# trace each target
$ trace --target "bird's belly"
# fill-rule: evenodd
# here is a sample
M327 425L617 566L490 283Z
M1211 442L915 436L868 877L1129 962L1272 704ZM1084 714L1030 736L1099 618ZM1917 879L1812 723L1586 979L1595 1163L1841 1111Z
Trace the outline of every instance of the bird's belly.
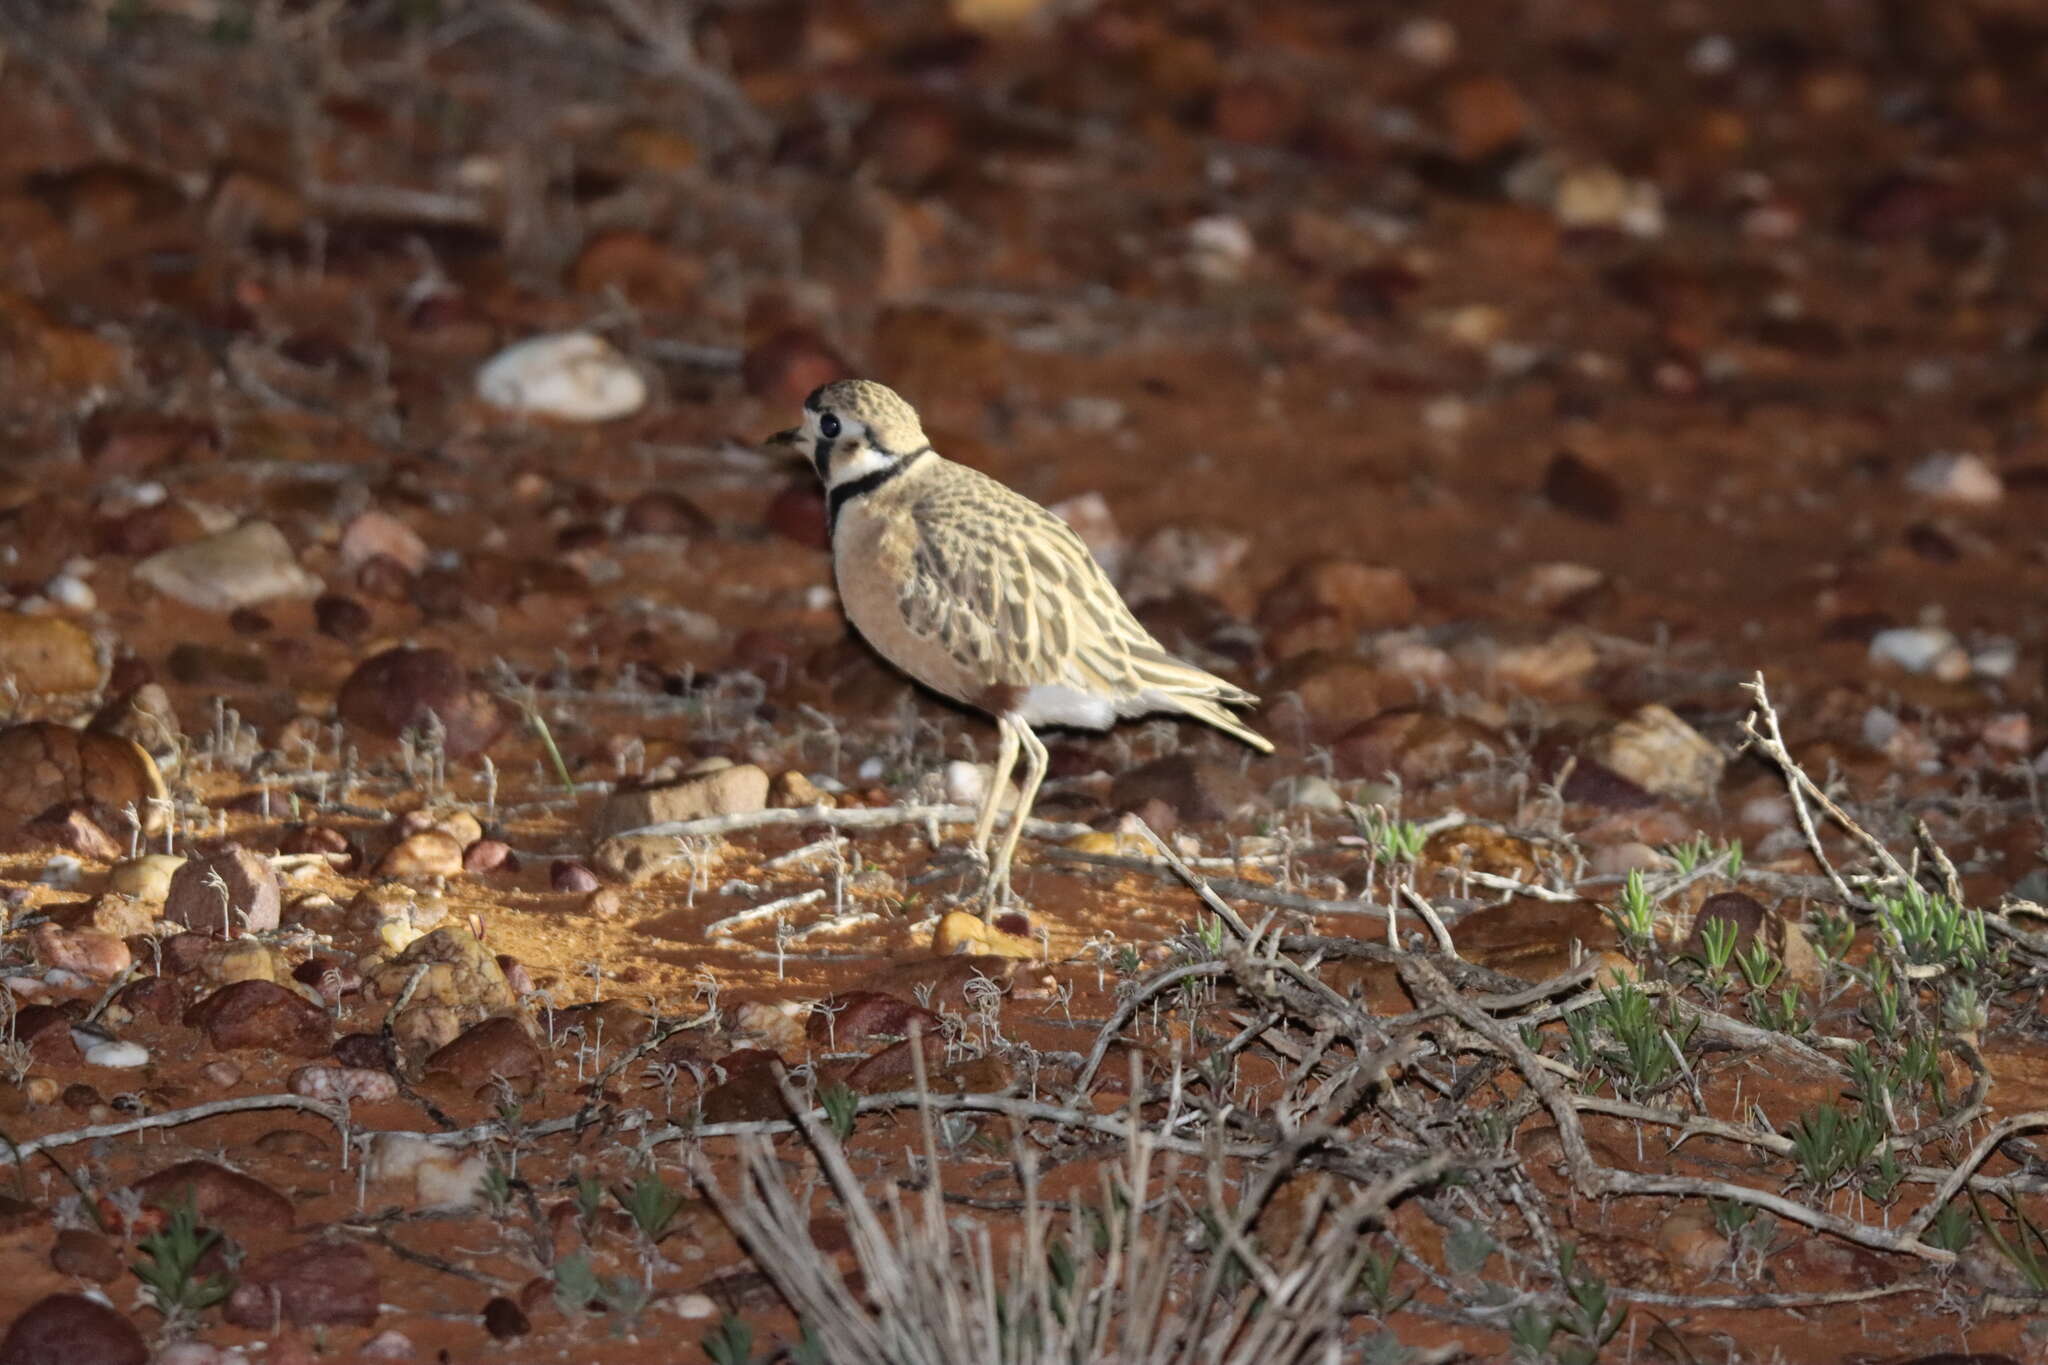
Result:
M1113 702L1101 696L1074 688L1055 684L1033 686L1023 690L1015 705L1015 712L1031 725L1055 725L1097 730L1108 729L1118 719L1118 709Z

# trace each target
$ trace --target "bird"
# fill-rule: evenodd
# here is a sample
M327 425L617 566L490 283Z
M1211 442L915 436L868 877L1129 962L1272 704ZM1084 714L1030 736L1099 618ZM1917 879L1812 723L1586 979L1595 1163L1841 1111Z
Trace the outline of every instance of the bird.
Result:
M1106 730L1123 718L1170 712L1204 722L1267 754L1274 746L1226 708L1257 705L1258 697L1169 653L1140 623L1080 537L1061 518L995 479L935 451L913 406L889 387L868 379L843 379L818 387L804 401L802 424L770 438L770 443L807 454L824 488L834 573L842 606L850 622L883 658L918 683L995 719L1000 737L994 769L977 814L969 852L987 872L981 898L988 907L1012 904L1011 868L1018 841L1050 764L1038 726ZM999 806L1021 756L1025 766L1013 815L999 844L990 850Z

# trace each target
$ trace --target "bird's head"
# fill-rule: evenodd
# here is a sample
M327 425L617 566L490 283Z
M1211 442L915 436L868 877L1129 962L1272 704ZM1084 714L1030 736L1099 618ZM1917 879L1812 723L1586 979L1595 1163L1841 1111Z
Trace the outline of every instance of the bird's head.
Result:
M823 484L830 489L882 471L930 447L915 410L893 390L869 380L842 380L819 387L805 399L803 425L775 435L770 442L801 450L810 457Z

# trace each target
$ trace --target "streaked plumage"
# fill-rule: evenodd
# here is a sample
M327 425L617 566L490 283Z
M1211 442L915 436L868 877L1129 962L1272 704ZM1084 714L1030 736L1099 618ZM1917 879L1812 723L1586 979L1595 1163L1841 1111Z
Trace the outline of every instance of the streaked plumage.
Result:
M1008 897L1010 859L1045 772L1047 754L1032 727L1050 724L1105 730L1119 718L1172 711L1199 719L1265 752L1273 747L1224 708L1255 703L1253 695L1169 654L1140 624L1078 536L1058 517L979 471L948 461L931 449L914 409L892 390L869 380L828 384L806 399L804 425L776 438L808 453L828 491L835 572L847 616L880 654L919 682L996 717L1001 733L996 770L975 825L974 849L986 859L998 804L1021 751L1028 763L1016 815L990 865L990 900Z

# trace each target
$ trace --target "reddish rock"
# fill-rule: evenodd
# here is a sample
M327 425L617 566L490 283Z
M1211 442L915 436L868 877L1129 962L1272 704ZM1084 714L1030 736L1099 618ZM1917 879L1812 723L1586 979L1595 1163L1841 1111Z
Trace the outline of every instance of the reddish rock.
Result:
M382 1035L369 1033L350 1033L339 1038L333 1043L332 1054L341 1064L352 1069L390 1069L390 1061Z
M663 535L699 537L711 534L715 528L711 518L691 500L679 493L663 489L652 489L638 494L627 503L623 511L622 528L628 535Z
M874 1040L907 1038L915 1022L927 1037L941 1034L940 1020L935 1013L892 995L872 990L855 990L830 997L815 1006L806 1024L806 1036L813 1048L843 1053L865 1050Z
M496 1296L487 1302L481 1314L484 1327L493 1339L501 1341L515 1339L531 1332L531 1323L526 1313L516 1301L503 1296Z
M1215 135L1229 141L1270 146L1286 145L1303 128L1306 106L1299 89L1261 75L1232 80L1216 92L1210 116Z
M383 877L402 878L457 877L464 871L463 848L454 837L440 830L426 830L406 837L389 849L377 864L377 874Z
M182 992L174 981L165 976L154 975L132 981L117 994L114 1002L138 1017L146 1015L166 1024L178 1022L185 1007Z
M748 349L743 356L741 374L748 392L794 414L805 398L819 386L853 375L845 360L820 335L808 328L793 326L778 331Z
M1531 116L1529 105L1516 88L1505 77L1489 74L1475 74L1455 81L1441 92L1437 109L1454 154L1462 161L1477 162L1497 155L1523 139Z
M1486 757L1474 748L1498 752L1504 747L1499 734L1470 720L1409 708L1389 709L1347 730L1332 746L1337 777L1382 780L1391 771L1407 783L1431 783L1484 764Z
M1255 797L1251 784L1242 776L1236 764L1201 760L1184 751L1151 761L1116 778L1110 793L1109 806L1119 810L1131 810L1153 800L1170 807L1185 821L1226 821Z
M797 544L819 550L829 549L830 541L825 496L813 476L805 475L793 479L778 492L769 504L763 519L769 529Z
M1680 955L1691 954L1706 955L1705 930L1710 923L1721 922L1731 926L1735 933L1735 952L1746 951L1765 923L1766 913L1764 906L1752 897L1740 892L1723 892L1707 898L1695 916L1691 929L1679 950Z
M337 698L337 710L348 727L391 740L427 725L429 716L438 719L443 729L445 750L450 758L468 758L486 751L505 729L508 719L506 708L487 690L473 685L453 654L446 650L399 647L381 653L362 663L344 683Z
M387 512L372 508L353 518L343 530L338 550L341 567L346 574L355 574L373 559L386 558L400 566L408 580L426 567L429 555L427 544L409 525Z
M473 873L488 873L501 869L516 870L518 862L509 845L499 840L486 838L477 841L463 852L463 870Z
M775 1053L761 1049L741 1049L725 1055L716 1063L727 1079L705 1091L702 1100L703 1119L707 1123L747 1121L787 1117L787 1111L771 1068L781 1060Z
M172 877L162 914L165 921L203 933L225 937L268 931L279 927L281 903L281 886L267 859L247 849L232 846L213 857L189 859ZM213 884L216 877L225 888L225 900L220 886Z
M120 1312L82 1294L58 1293L37 1300L17 1316L0 1342L0 1365L147 1365L151 1354L139 1330Z
M550 882L553 890L565 893L586 894L598 889L601 883L595 873L581 862L569 859L555 859L550 866Z
M111 981L127 970L132 962L132 953L123 938L105 931L89 928L66 929L48 922L35 926L30 936L38 960L48 966L64 969L96 981Z
M213 456L220 448L219 432L212 423L195 418L155 412L105 407L98 409L81 424L78 437L80 451L97 472L135 476L160 464L177 463Z
M134 1184L145 1205L167 1209L189 1201L200 1224L217 1227L240 1236L291 1227L294 1221L293 1203L287 1196L257 1178L205 1160L188 1160L163 1169Z
M264 1048L301 1056L318 1056L328 1052L332 1041L327 1013L294 991L266 980L244 980L225 986L194 1005L185 1015L185 1026L205 1029L210 1044L217 1049Z
M12 1031L16 1040L28 1048L31 1056L38 1063L55 1066L82 1064L82 1054L72 1036L73 1013L61 1005L33 1004L19 1007L14 1017Z
M278 1321L301 1326L341 1325L370 1326L377 1320L381 1299L379 1278L368 1252L352 1241L313 1241L265 1255L244 1265L223 1313L228 1322L245 1328L266 1329Z
M433 1053L425 1063L425 1073L473 1096L493 1091L501 1080L517 1094L530 1094L545 1072L545 1060L527 1031L516 1019L501 1015L485 1019Z
M1413 623L1418 607L1416 594L1406 575L1398 569L1344 558L1320 557L1300 563L1260 601L1259 620L1268 633L1268 646L1276 657L1287 658L1312 649L1350 649L1361 632L1398 628Z
M928 95L906 94L880 101L856 133L856 146L864 161L872 167L880 182L898 191L916 192L930 186L960 154L962 135L959 117L945 100Z
M71 1275L105 1284L119 1277L125 1268L120 1252L110 1240L96 1232L81 1228L67 1228L59 1231L49 1259L52 1267L61 1274Z
M857 1092L871 1094L913 1088L916 1080L917 1054L922 1051L924 1071L928 1079L937 1073L945 1062L946 1042L942 1035L926 1032L914 1043L908 1037L868 1057L846 1074L845 1083Z

